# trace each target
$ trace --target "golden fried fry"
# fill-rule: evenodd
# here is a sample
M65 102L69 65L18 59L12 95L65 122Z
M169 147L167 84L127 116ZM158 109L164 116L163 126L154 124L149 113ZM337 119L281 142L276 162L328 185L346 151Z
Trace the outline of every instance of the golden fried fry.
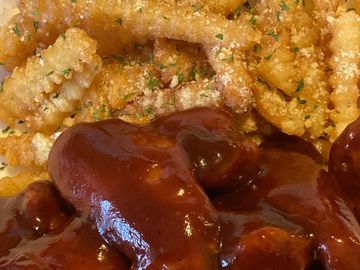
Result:
M95 54L96 50L96 42L88 37L85 32L79 29L73 28L68 30L64 36L60 36L53 46L42 52L39 56L35 56L29 59L25 67L21 67L15 70L11 76L4 81L3 90L0 94L0 118L11 126L15 126L17 121L25 121L24 125L31 130L52 133L62 122L64 118L74 110L78 102L82 97L85 89L89 87L98 70L101 65L101 58Z
M54 42L59 35L63 33L70 27L76 27L81 28L87 32L89 36L98 41L98 53L102 56L109 56L117 54L130 45L132 46L137 42L141 42L145 39L139 39L135 36L129 34L131 25L124 25L120 18L112 19L106 15L116 4L116 0L109 1L101 0L96 0L92 1L82 0L73 1L65 0L39 1L41 0L22 0L18 2L21 14L16 16L6 25L1 28L0 35L0 62L5 63L5 67L10 70L22 63L31 55L36 48L45 48Z
M196 82L192 81L173 89L162 89L154 91L150 94L139 97L132 103L126 106L120 113L120 118L127 122L137 124L147 124L153 119L161 115L198 106L206 106L221 107L223 104L220 92L216 87L216 81L213 79L206 79Z
M237 54L236 50L215 46L208 51L209 61L216 73L216 79L222 91L222 94L225 100L226 105L232 108L235 112L242 113L253 107L255 102L251 87L253 82L253 81L247 71L246 64L242 58L241 54Z
M13 70L14 67L22 65L27 57L33 54L37 46L37 41L33 38L35 31L32 19L24 18L20 15L15 15L7 24L0 28L0 61L7 70L9 71Z
M172 83L170 87L175 87L180 82L194 81L214 75L214 74L200 45L196 44L190 44L186 42L162 39L156 39L154 47L154 60L158 69L161 74L162 81L166 84Z
M124 25L131 25L131 34L148 39L159 38L166 38L186 41L192 43L199 43L203 45L214 46L220 43L225 47L241 48L245 48L252 45L253 41L259 38L259 33L249 24L243 24L237 21L231 21L220 15L214 14L206 10L202 4L177 7L166 3L159 5L157 0L149 0L145 1L137 0L119 0L117 8L113 10L112 15L113 19L117 18L121 18Z
M0 180L0 196L2 197L7 196L11 196L15 195L23 190L26 186L35 181L43 180L47 180L50 179L50 178L47 171L43 170L33 169L33 170L21 172L21 173L15 176L9 177L5 177L1 179Z
M47 136L41 133L31 134L26 133L19 136L14 135L10 135L6 137L0 138L0 155L3 155L6 159L8 164L12 166L19 166L28 168L35 167L42 167L45 171L49 152L51 148L54 141L54 137Z
M359 94L359 89L358 84L360 77L359 69L360 59L360 16L353 11L343 13L339 18L333 20L331 29L332 39L330 46L332 54L329 64L332 69L333 73L330 79L330 83L333 89L330 97L335 109L331 113L331 118L335 126L335 130L331 137L333 140L343 131L345 127L359 116L358 102Z
M259 77L255 85L256 109L262 116L285 133L300 136L309 136L312 140L324 135L328 117L328 101L329 97L325 71L325 63L323 51L315 47L319 39L319 33L313 21L300 4L274 0L269 1L263 1L256 7L259 13L257 22L258 26L264 33L261 44L253 49L255 75Z
M110 64L103 67L101 71L95 79L93 84L75 111L74 123L83 122L92 122L112 118L116 112L129 103L135 100L138 95L148 94L162 86L160 75L153 64L135 64L122 66L117 64Z

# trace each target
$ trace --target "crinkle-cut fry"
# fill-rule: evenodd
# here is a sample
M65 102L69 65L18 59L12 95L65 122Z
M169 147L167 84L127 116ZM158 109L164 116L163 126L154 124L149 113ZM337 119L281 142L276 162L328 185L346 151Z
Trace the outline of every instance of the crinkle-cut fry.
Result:
M231 46L234 48L246 48L252 44L254 40L259 38L260 33L248 23L246 24L233 20L229 20L224 16L212 13L203 8L203 5L177 6L165 4L159 5L157 0L118 0L119 5L112 13L113 19L117 18L121 18L123 23L132 26L131 33L137 36L148 37L148 39L157 38L166 38L186 41L192 43L197 43L216 46L215 45L221 43L225 47Z
M150 93L163 86L158 72L154 64L148 63L143 65L135 64L122 66L117 64L113 64L105 65L95 79L92 85L89 89L74 113L75 116L72 122L76 123L81 122L92 122L111 118L114 112L121 109L129 103L135 100L137 96Z
M305 135L313 139L324 135L328 117L328 108L329 96L325 68L324 54L320 48L316 48L320 35L313 20L306 12L304 7L291 1L284 7L283 1L277 0L261 1L257 8L258 15L257 20L258 28L265 34L257 48L252 51L253 57L252 69L256 71L254 75L258 77L258 81L255 85L256 101L256 107L260 114L271 123L286 133L300 136ZM264 87L269 89L269 94L263 91ZM265 94L262 98L259 93Z
M222 107L223 103L220 91L217 88L215 79L205 79L196 82L192 81L179 86L173 89L161 89L154 91L148 95L139 96L134 102L128 104L123 110L119 112L119 118L127 122L135 124L146 124L158 116L181 110L202 106Z
M4 137L0 138L0 154L6 158L8 164L12 166L19 166L27 168L37 167L41 167L46 168L48 157L50 150L54 141L54 137L45 135L41 133L31 134L25 133L19 136L11 135Z
M47 171L48 170L38 169L31 169L33 170L28 170L21 173L15 176L7 177L0 179L0 197L11 196L13 196L20 192L24 189L26 188L26 186L33 182L42 180L46 180L50 179L49 175Z
M179 82L196 81L214 75L214 73L208 62L205 54L199 44L191 44L181 41L162 39L156 39L154 46L154 61L161 75L162 81L166 84L171 83L170 87L175 87Z
M115 0L108 1L102 0L92 0L94 1L82 0L73 1L67 0L52 0L48 1L34 0L19 0L18 4L21 14L17 15L6 25L1 28L0 35L0 62L4 63L6 68L10 71L15 67L25 62L26 58L32 55L33 51L37 48L45 48L54 42L60 34L64 33L69 27L77 27L86 31L88 35L98 41L98 53L102 56L108 56L121 52L123 48L143 41L143 39L128 34L132 26L122 24L121 20L113 19L106 15L117 4Z
M80 29L72 28L67 31L65 35L59 37L54 45L45 50L38 56L31 57L27 62L26 66L15 69L12 75L4 81L3 90L0 94L0 118L11 126L15 126L17 121L25 121L24 125L30 130L51 133L62 123L63 119L71 113L75 108L78 102L83 96L85 89L89 87L98 70L101 65L101 59L96 53L96 42L87 36L85 32Z
M337 18L333 20L331 27L332 39L330 44L330 48L332 55L329 63L333 73L330 78L330 83L333 89L330 98L334 106L334 109L331 113L331 118L335 126L335 133L331 136L333 141L344 130L347 125L356 119L359 115L358 101L359 95L359 89L358 85L360 77L359 67L360 61L360 16L353 11L343 13Z

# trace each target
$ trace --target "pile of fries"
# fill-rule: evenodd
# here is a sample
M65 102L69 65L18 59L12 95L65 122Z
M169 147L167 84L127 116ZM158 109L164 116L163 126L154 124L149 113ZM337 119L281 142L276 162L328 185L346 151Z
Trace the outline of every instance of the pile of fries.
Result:
M315 145L326 159L331 145L348 124L358 117L360 46L360 0L262 0L254 1L232 0L109 0L18 0L19 13L13 16L0 30L0 64L11 74L0 85L0 121L7 123L0 139L0 154L6 157L0 170L6 170L9 165L23 168L21 174L1 180L0 195L12 195L29 182L47 177L47 157L53 142L62 131L76 123L118 118L131 123L144 124L163 114L198 106L214 106L233 112L238 123L239 133L246 133L258 142L270 134L279 130L287 134L301 137Z

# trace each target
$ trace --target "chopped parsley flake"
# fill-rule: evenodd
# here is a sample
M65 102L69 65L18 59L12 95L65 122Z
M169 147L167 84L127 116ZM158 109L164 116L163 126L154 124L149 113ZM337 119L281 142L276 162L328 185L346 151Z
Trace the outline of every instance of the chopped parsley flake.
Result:
M72 3L76 4L77 2L77 0L71 0Z
M270 54L264 57L265 60L270 60L272 58L273 54Z
M146 77L147 81L146 83L148 88L151 90L153 90L160 85L160 83L158 79L151 74L150 75L149 77Z
M253 51L256 52L254 53L260 52L261 48L261 45L256 44L254 47Z
M292 52L297 53L301 50L299 49L301 48L295 47L293 49L292 47Z
M106 107L103 103L99 108L94 110L91 115L93 120L95 121L99 121L103 119L104 115L106 112ZM111 115L110 111L108 114Z
M279 40L280 39L278 34L277 34L273 31L269 32L268 31L267 35L272 37L277 43Z
M67 77L68 76L69 76L72 70L71 68L68 68L64 70L63 69L62 74Z
M155 113L152 107L148 107L144 110L145 116L149 116L153 115L153 117Z
M22 124L26 122L23 120L18 120L17 124L18 122L18 124Z
M240 17L242 6L240 6L242 5L238 6L234 13L234 19L236 20Z
M48 72L46 76L49 76L53 74L54 72L55 71L50 71L49 74Z
M192 8L194 12L199 12L204 6L204 4L200 3L194 3L196 4L192 4Z
M160 63L161 64L157 64L157 66L158 66L160 70L162 70L166 68L166 66Z
M294 92L296 93L301 91L304 87L304 81L305 80L301 79L298 84L297 87Z
M135 92L132 92L127 94L123 97L123 99L126 103L127 102L131 100L136 94Z
M184 82L184 74L182 72L178 72L177 74L178 80L178 84L180 84Z
M0 171L2 171L9 165L4 162L2 162L0 167Z
M53 99L57 99L59 97L59 93L55 93L55 95L51 98Z
M254 15L251 15L253 16L249 19L249 23L253 25L256 25L257 21Z
M290 9L288 5L283 1L281 1L279 5L281 9L285 11L289 11Z
M309 115L307 115L303 118L306 120L310 119L312 117Z
M223 34L219 33L220 34L216 34L215 37L220 40L223 40L224 37Z
M12 29L17 36L20 37L21 37L21 32L17 24L15 24L15 25Z
M302 105L306 104L307 102L307 101L298 97L297 96L298 103Z
M276 17L278 22L280 22L280 13L281 15L280 11L276 11Z
M39 16L39 11L36 9L33 14L36 18L37 17Z
M10 126L7 126L6 128L2 130L3 135L4 134L9 132L10 130Z
M196 80L196 76L195 67L193 66L189 71L189 80L191 81L195 81Z
M4 89L3 86L4 82L2 81L1 80L0 87L0 93L2 93Z

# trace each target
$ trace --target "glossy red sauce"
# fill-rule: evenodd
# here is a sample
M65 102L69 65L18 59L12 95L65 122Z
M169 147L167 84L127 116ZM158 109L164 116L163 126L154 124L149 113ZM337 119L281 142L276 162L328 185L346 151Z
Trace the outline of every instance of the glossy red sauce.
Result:
M143 127L132 126L119 120L112 120L74 126L63 133L56 142L50 154L49 171L56 187L49 182L34 183L17 197L0 199L0 269L169 269L173 270L232 269L287 269L324 269L353 270L360 269L360 228L357 218L357 190L360 173L360 159L355 158L358 150L360 154L360 124L356 122L347 129L331 150L329 173L323 170L318 154L310 144L295 138L279 135L272 137L259 148L249 140L238 136L231 114L214 109L202 108L181 112L158 119L150 125Z

